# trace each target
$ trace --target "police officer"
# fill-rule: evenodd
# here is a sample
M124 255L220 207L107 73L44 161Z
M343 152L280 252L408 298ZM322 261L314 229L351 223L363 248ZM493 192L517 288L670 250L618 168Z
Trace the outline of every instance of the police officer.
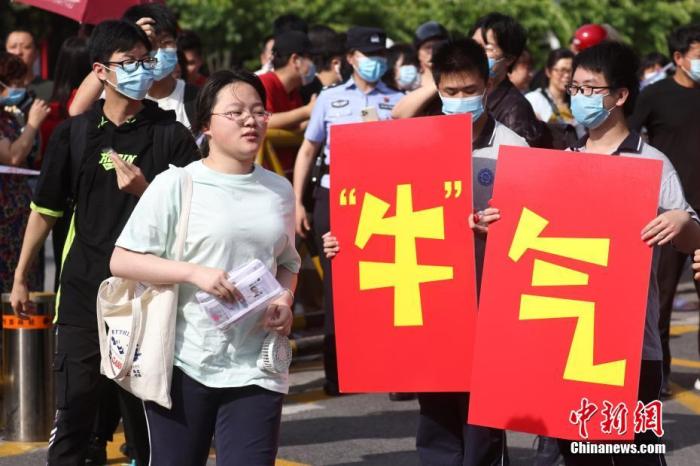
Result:
M393 106L404 95L388 87L380 79L387 70L386 51L386 34L382 29L366 27L353 27L348 31L346 40L347 60L353 69L352 76L344 83L321 93L317 100L295 162L293 184L296 197L296 229L298 234L305 238L310 228L309 216L302 203L304 191L314 158L322 146L324 151L324 173L314 194L315 202L313 213L314 238L320 250L322 246L321 235L329 231L329 198L330 176L327 169L330 163L330 126L339 123L354 123L375 119L383 120L390 119ZM328 395L338 395L338 383L331 287L331 270L327 258L321 257L324 274L324 296L326 315L324 347L324 366L326 377L324 389Z

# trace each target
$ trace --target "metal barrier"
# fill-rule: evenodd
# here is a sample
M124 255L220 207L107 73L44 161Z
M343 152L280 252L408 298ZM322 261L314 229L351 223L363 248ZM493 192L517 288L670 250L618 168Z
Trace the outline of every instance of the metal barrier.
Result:
M2 369L3 391L2 418L4 425L4 438L8 440L26 442L47 441L53 423L54 407L54 396L52 366L54 344L52 320L55 298L53 293L38 293L30 293L31 307L31 316L27 318L19 318L15 316L10 305L9 294L2 294Z

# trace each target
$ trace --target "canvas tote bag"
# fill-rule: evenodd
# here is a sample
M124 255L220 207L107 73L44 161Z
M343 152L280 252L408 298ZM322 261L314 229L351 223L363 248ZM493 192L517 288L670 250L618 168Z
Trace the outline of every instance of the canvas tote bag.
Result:
M111 277L101 283L97 297L97 314L99 341L101 356L101 372L137 397L145 401L152 401L166 408L171 409L170 389L173 366L178 295L178 285L145 285L137 281L116 277ZM181 261L187 232L192 194L192 179L185 169L171 166L171 170L180 171L181 193L181 210L176 233L174 260Z

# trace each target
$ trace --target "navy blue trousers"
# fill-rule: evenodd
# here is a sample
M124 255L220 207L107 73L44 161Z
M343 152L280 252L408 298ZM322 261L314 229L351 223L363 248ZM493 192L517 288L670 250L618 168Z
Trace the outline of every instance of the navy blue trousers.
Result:
M206 464L213 435L216 437L216 465L238 465L263 466L274 465L278 446L283 394L270 391L258 386L226 388L213 388L200 384L175 367L173 374L171 391L172 409L168 410L152 402L145 402L151 449L151 466L197 466Z
M491 428L469 425L466 422L468 415L469 393L419 393L420 415L416 444L421 463L426 466L505 466L509 464L505 431Z

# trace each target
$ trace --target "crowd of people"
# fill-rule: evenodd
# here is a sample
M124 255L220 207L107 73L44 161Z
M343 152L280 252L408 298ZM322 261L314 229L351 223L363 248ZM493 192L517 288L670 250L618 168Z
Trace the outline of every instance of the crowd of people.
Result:
M28 312L29 292L43 289L43 244L52 232L57 274L55 381L57 412L48 448L48 465L105 464L105 448L121 419L125 427L127 454L139 465L204 465L214 436L219 464L274 464L288 374L264 371L255 362L268 332L289 335L301 260L296 247L304 241L319 251L323 275L325 393L340 396L335 342L331 261L342 249L330 230L330 127L336 124L468 113L473 116L474 216L468 214L476 241L477 276L480 280L489 225L500 218L499 206L490 205L499 145L536 147L662 160L663 171L657 216L643 229L642 240L655 249L647 303L639 397L644 403L670 395L670 320L676 288L691 253L700 247L700 167L695 156L700 140L700 24L682 26L669 33L668 55L653 53L642 59L607 25L588 24L577 30L568 47L550 50L542 69L535 72L526 31L515 18L494 11L463 30L450 32L434 20L417 26L412 43L393 43L382 28L355 25L342 33L288 13L275 19L270 35L261 41L259 70L207 70L204 47L196 32L181 30L172 11L161 3L131 6L120 19L101 22L88 36L69 37L61 47L52 83L34 75L38 50L34 36L25 30L10 31L0 56L0 188L0 290L11 293L11 305L20 316ZM180 284L171 410L138 399L101 375L95 303L99 284L112 275L149 283ZM420 408L416 446L423 465L508 464L506 432L467 424L468 393L395 394L394 401L417 396ZM260 259L286 290L264 312L222 333L201 310L194 294L199 290L231 302L240 299L226 272ZM666 464L663 455L603 456L572 455L567 441L542 437L537 464L554 464L560 453L568 464ZM280 148L278 174L254 162L270 128L304 134L300 148ZM193 185L189 225L182 260L175 260L175 233L181 209L181 171L168 166L183 167ZM657 443L658 439L639 433L636 443ZM31 177L17 168L41 170L38 178Z

